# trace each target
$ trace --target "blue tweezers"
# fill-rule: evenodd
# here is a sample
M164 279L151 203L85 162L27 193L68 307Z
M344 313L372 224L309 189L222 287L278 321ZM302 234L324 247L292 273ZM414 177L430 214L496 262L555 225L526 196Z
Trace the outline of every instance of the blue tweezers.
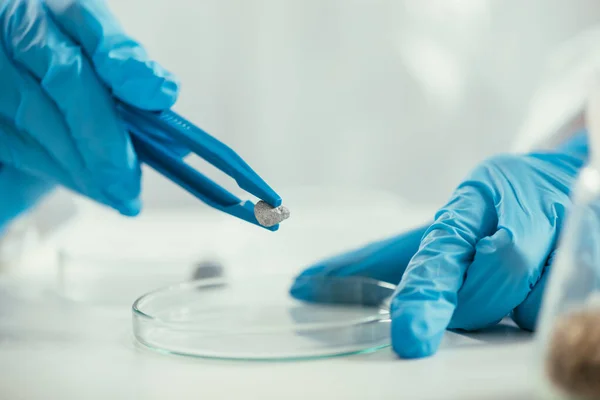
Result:
M274 207L280 206L282 201L279 195L237 154L230 148L206 132L172 111L151 112L137 109L124 104L118 104L119 111L131 135L134 147L140 160L211 207L261 227L254 214L254 204L249 200L243 201L184 162L183 157L191 152L196 154L235 180L239 187ZM275 232L280 225L276 225L264 228Z

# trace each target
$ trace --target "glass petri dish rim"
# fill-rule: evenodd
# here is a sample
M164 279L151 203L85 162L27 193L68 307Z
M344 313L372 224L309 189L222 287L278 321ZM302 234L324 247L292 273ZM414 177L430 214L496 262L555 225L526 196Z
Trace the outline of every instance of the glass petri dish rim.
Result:
M136 335L137 345L142 346L141 348L150 350L158 354L196 359L206 360L235 361L264 363L283 362L299 362L324 359L339 358L356 355L369 354L391 347L391 344L382 344L360 349L335 352L330 352L319 354L296 355L292 356L285 355L279 356L240 356L242 357L227 355L211 355L197 354L167 349L155 346Z
M224 283L231 282L233 278L223 277L206 279L191 281L170 285L144 294L134 301L131 308L133 317L145 320L173 330L183 330L191 332L197 332L213 333L223 332L223 329L211 329L193 322L176 322L167 320L154 316L142 311L142 303L154 297L168 292L180 290L187 290L204 287L209 287L219 283ZM372 323L390 321L390 316L388 312L383 314L375 314L371 316L346 320L341 322L315 323L305 323L296 325L292 328L297 332L309 332L371 324ZM321 278L340 280L345 279L352 279L356 281L360 281L371 285L389 289L392 294L396 290L396 285L370 278L353 276L354 277L344 277L326 276ZM237 330L238 334L270 333L277 332L284 332L289 330L291 326L288 324L284 325L272 325L254 330ZM260 278L272 278L274 275L267 275ZM378 306L379 310L390 308ZM247 282L247 277L239 278Z

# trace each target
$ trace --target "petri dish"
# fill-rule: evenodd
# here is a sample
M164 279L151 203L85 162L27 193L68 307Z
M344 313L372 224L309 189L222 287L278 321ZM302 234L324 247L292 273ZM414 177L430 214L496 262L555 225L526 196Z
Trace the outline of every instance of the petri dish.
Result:
M148 293L136 300L132 307L133 333L138 342L151 349L164 353L205 358L244 360L294 360L338 356L374 351L390 346L390 326L389 303L396 287L388 283L361 277L308 277L297 280L288 276L266 275L264 276L225 277L182 283Z

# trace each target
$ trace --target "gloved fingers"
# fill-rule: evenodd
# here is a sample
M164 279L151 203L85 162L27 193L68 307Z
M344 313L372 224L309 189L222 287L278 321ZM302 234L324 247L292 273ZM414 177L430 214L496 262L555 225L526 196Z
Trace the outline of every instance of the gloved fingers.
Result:
M524 255L523 249L515 243L513 232L505 228L501 228L493 235L480 240L476 247L476 252L474 260L468 268L464 283L458 294L458 303L450 324L449 329L475 330L494 325L511 313L513 309L524 301L541 275L544 263L538 263L532 264Z
M449 203L437 213L435 221L426 233L419 250L411 261L399 285L391 306L392 328L392 345L395 352L402 358L415 358L428 356L436 352L457 305L457 294L462 285L467 268L473 260L476 243L482 238L491 234L496 229L497 221L492 189L479 182L467 181L458 188Z
M410 260L417 250L421 239L429 224L427 224L391 238L372 243L359 249L342 254L320 262L305 270L297 277L290 290L290 294L295 298L306 301L318 301L324 297L323 293L328 290L321 285L333 281L324 279L316 279L320 277L342 277L359 276L395 284L399 282Z
M555 256L556 251L554 251L549 258L542 274L539 280L533 287L526 299L518 306L514 310L511 316L514 322L522 329L530 331L534 331L537 325L539 313L540 310L547 281L551 273L552 266Z
M38 176L54 179L62 184L64 180L72 182L75 187L91 196L102 194L93 187L88 187L79 174L69 175L76 168L84 169L83 160L77 151L60 112L32 77L19 71L6 56L4 52L0 50L0 63L3 67L0 77L0 133L0 162L13 166L17 169L31 172ZM39 159L31 158L32 154L38 155ZM47 137L41 134L47 132ZM32 136L30 132L37 133Z
M100 202L111 207L111 202L93 187L89 188L90 191L86 191L86 188L82 186L77 176L71 176L69 169L54 156L43 147L21 132L13 125L0 116L0 163L6 168L12 168L30 176L35 177L52 185L59 184L72 191L87 196L92 196ZM72 152L67 152L65 156L70 156Z
M42 117L24 119L28 123L39 121L46 124L46 128L53 132L57 132L56 141L56 149L65 149L63 156L58 158L55 153L49 152L47 148L41 145L18 129L4 118L0 116L0 162L3 166L12 168L30 176L35 177L50 184L59 184L72 191L95 199L99 202L110 207L115 205L94 186L86 187L81 181L78 175L72 175L70 169L65 166L64 159L69 158L71 163L76 161L77 153L69 149L68 136L60 134L61 125L52 124L55 120L52 114L44 115L46 101L37 106L33 101L32 110L29 109L29 103L23 104L23 115L31 115L30 111L42 111ZM36 124L32 125L27 124L26 127L40 127ZM0 86L2 81L3 75L0 75ZM40 89L36 85L32 87ZM5 104L0 101L0 105Z
M520 159L513 156L502 156L491 159L487 164L486 169L501 200L496 203L499 230L491 237L482 239L477 245L475 258L468 269L464 284L459 293L458 304L449 328L472 330L483 328L499 321L525 300L533 287L540 277L555 243L565 212L565 205L569 202L568 195L556 187L566 187L569 182L564 176L555 174L549 166L561 161L560 157L554 157L551 163L541 158L531 156L526 159ZM553 193L552 200L539 197L546 193ZM543 174L545 179L534 179Z
M46 5L62 29L78 43L93 62L95 69L106 85L110 87L114 95L123 101L141 109L154 110L162 110L170 108L176 101L179 91L179 82L172 74L150 58L144 48L136 41L126 34L116 18L109 9L106 1L98 0L45 0Z
M7 165L0 164L0 204L0 233L7 224L13 219L34 206L46 195L53 189L54 185L48 181L32 176Z
M306 269L298 276L299 280L307 277L318 276L360 276L395 284L399 282L409 261L418 249L422 236L430 224L427 224L396 236L372 243L358 249L344 253L322 261ZM300 295L300 288L298 280L292 288L292 295Z
M38 80L45 93L51 98L64 117L68 131L61 134L70 137L75 148L81 158L81 162L67 165L72 175L80 175L87 181L85 186L95 185L110 199L113 206L126 215L136 215L140 210L139 196L140 192L141 171L129 137L117 115L112 98L100 81L88 61L77 46L56 25L41 2L18 1L11 3L4 32L12 58ZM46 126L38 129L25 129L35 140L48 148L52 154L56 154L53 143L61 133L49 130ZM27 101L27 96L35 93L22 92L21 101Z

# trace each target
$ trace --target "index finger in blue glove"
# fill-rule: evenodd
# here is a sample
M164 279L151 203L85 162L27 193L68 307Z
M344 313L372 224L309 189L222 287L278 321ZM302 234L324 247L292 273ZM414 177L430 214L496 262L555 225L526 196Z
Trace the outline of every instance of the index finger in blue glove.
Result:
M179 84L176 78L156 62L150 59L145 49L125 32L104 1L100 0L45 0L47 6L62 29L77 42L92 61L96 71L104 82L110 87L114 95L123 101L141 109L154 110L162 110L170 108L176 101L179 90Z
M445 330L450 322L457 303L457 294L462 285L468 265L473 261L476 243L483 237L490 235L497 228L497 220L494 205L492 188L479 181L467 180L460 185L449 202L436 215L435 221L427 231L419 249L411 261L399 285L391 305L392 329L392 345L395 352L402 358L415 358L428 356L437 351Z

